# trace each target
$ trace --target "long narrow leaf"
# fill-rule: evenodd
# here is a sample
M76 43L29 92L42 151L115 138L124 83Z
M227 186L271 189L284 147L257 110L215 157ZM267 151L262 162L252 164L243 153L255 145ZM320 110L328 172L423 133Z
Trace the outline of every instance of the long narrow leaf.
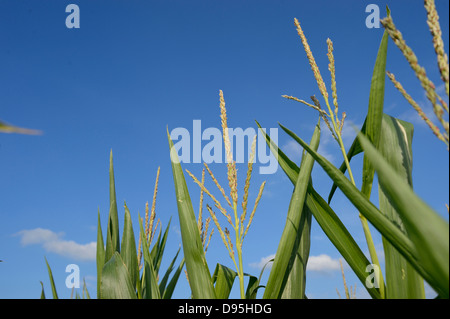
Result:
M40 299L46 299L44 288L43 282L41 281L40 280L41 288L41 294Z
M158 285L157 278L154 267L152 258L151 258L148 245L146 239L141 217L139 215L138 220L139 218L140 234L141 238L143 255L144 259L144 268L142 278L142 292L143 290L142 297L145 299L160 299L161 297Z
M169 279L170 274L173 270L175 262L178 256L181 249L181 247L180 247L172 260L165 273L159 284L160 295L163 296L166 288L167 283Z
M48 263L47 259L44 256L49 276L51 287L52 291L53 299L58 299L58 296L55 284L54 279L51 268Z
M194 212L184 176L176 150L170 137L169 131L167 130L168 139L169 141L170 153L178 210L182 239L183 249L186 262L186 267L193 298L198 299L215 299L215 294L214 288L211 282L211 275L206 260L201 241L196 218Z
M370 91L368 111L366 119L366 126L365 133L369 140L377 147L378 147L380 139L383 114L385 84L386 72L386 62L388 42L389 37L387 31L385 30L380 44L373 72ZM374 169L365 154L363 161L363 168L361 192L370 198L374 175Z
M393 223L368 200L343 174L343 173L322 156L310 148L308 144L299 138L298 141L306 151L312 155L330 177L338 186L344 194L350 200L360 213L364 215L372 224L411 264L428 282L433 281L432 275L424 268L424 264L419 262L419 255L413 242Z
M185 258L183 258L169 283L164 291L163 298L164 299L169 299L172 297L173 291L174 291L180 275L183 268L185 264Z
M386 115L385 115L382 123L379 150L382 155L403 180L412 187L412 146L413 125ZM406 260L388 241L383 238L383 243L385 259L386 279L387 287L386 296L390 299L414 299L425 298L424 285L423 280ZM406 234L407 234L401 218L389 201L386 195L381 187L379 187L379 206L381 211Z
M402 179L363 135L359 133L360 142L376 170L381 188L389 201L395 208L402 219L408 234L414 244L417 251L419 261L426 273L426 277L430 279L429 283L442 297L449 298L449 225L440 215L433 210L415 194L409 184Z
M102 232L100 217L100 212L98 209L98 223L97 234L96 255L97 277L97 295L98 299L100 297L101 285L102 270L105 263L105 250Z
M273 299L281 297L292 268L295 258L296 260L300 242L300 238L307 219L303 209L307 190L314 161L310 155L304 155L306 156L300 168L289 207L287 219L278 247L275 258L264 293L264 298ZM301 281L294 284L304 288L304 275L302 274L306 269L306 261L300 256L296 266L302 268L297 275L297 279ZM311 141L311 147L317 150L320 139L320 127L318 123L315 129ZM304 291L295 293L295 297L300 298L304 296ZM304 238L303 240L310 240Z
M131 282L133 283L133 287L135 287L139 274L137 254L135 239L130 212L125 202L124 206L125 210L124 223L124 228L122 236L121 249L121 256L127 268L130 275Z
M346 228L332 209L322 197L321 197L310 184L306 198L306 205L324 232L350 266L360 280L364 285L367 275L366 268L370 263ZM267 144L271 146L271 150L278 151L278 162L287 176L294 185L297 179L299 169L278 147L263 130L262 132L266 139ZM374 298L380 298L379 290L366 287L370 295Z
M282 299L305 299L306 279L306 266L308 261L310 248L310 238L312 215L311 211L306 204L304 204L299 229L294 247L298 247L293 257L290 262L292 264L289 268L291 269L283 290Z
M114 170L113 165L113 154L111 149L110 155L109 178L110 183L109 187L110 201L110 207L108 220L107 235L106 251L105 256L105 263L111 258L115 251L120 252L119 224L118 219L118 214L116 197L115 186Z

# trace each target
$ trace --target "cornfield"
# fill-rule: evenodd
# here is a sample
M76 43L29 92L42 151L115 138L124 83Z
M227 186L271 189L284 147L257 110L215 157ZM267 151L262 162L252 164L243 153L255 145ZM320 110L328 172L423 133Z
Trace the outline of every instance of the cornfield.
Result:
M329 92L315 59L300 21L294 18L294 24L322 97L311 96L310 100L285 94L284 98L316 110L318 117L312 136L306 138L279 123L280 129L301 146L304 151L299 165L287 156L256 120L256 124L293 188L281 238L276 238L278 247L266 282L262 282L262 274L248 274L244 268L245 250L244 240L258 214L259 202L264 193L265 182L257 186L251 183L256 141L254 139L245 177L243 194L238 194L236 166L228 132L227 112L224 91L219 91L218 108L226 157L226 181L220 181L205 162L201 178L183 169L167 127L167 134L181 235L181 247L171 261L167 269L161 269L170 223L164 228L156 218L155 207L158 191L159 169L156 176L152 205L146 204L145 216L139 216L139 225L133 225L130 211L124 202L123 228L120 236L118 203L116 197L112 150L109 165L109 213L106 222L102 222L102 214L98 211L97 248L97 297L107 299L170 299L181 275L186 276L190 287L190 296L194 299L228 299L234 285L239 286L239 294L242 299L306 299L307 267L312 235L311 223L314 219L337 250L372 298L377 299L425 299L425 282L436 292L439 298L449 298L449 223L416 194L412 186L412 143L414 128L411 123L389 115L384 112L385 86L392 85L418 113L447 150L449 145L448 107L449 83L449 69L434 1L426 0L427 23L431 33L436 54L438 71L444 84L447 97L441 97L396 26L389 10L381 22L385 30L380 42L371 80L367 112L363 126L356 129L358 135L348 149L343 143L342 132L347 114L339 108L333 41L327 40L328 69L331 80ZM391 72L387 68L387 57L389 38L396 45L411 67L411 73L417 77L440 125L435 125ZM362 248L352 236L333 208L332 199L338 189L358 211L367 246ZM341 150L342 164L338 168L318 152L321 139L321 130L326 127ZM233 269L219 263L211 264L204 258L213 234L220 237L233 265ZM320 166L334 184L325 198L316 191L311 174L314 165ZM385 263L384 272L380 271L380 262L369 224L382 236ZM33 134L39 131L18 128L0 121L0 131ZM358 173L351 167L351 160L361 153L363 157L363 169ZM53 298L58 298L50 266L46 260ZM195 211L190 197L200 191L200 208ZM210 178L216 187L219 196L206 186L205 178ZM372 187L378 187L378 202L371 201ZM249 203L249 190L255 188L257 195L255 201ZM192 179L199 189L188 189L186 178ZM353 298L354 294L348 291L344 276L345 298ZM368 280L368 269L376 269L376 276ZM91 298L84 284L82 297ZM362 180L361 190L356 185L357 177ZM209 199L215 206L202 204ZM42 298L46 297L42 281ZM385 84L386 76L391 82Z

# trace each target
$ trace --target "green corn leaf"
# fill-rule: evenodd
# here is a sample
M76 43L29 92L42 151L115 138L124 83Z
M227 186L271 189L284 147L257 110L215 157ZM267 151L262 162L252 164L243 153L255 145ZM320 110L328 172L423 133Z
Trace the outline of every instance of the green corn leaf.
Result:
M419 273L421 276L431 284L434 280L432 274L425 269L425 264L419 261L419 254L413 242L393 223L368 200L343 174L340 170L335 167L327 160L309 147L309 145L299 138L298 141L306 151L312 155L330 177L338 186L344 194L353 204L372 224L410 263Z
M169 283L164 291L163 298L164 299L169 299L173 296L172 295L177 283L182 270L185 264L185 258L183 258Z
M54 277L53 277L51 268L48 263L47 259L44 256L47 267L49 277L52 291L53 299L58 299L58 296L54 280Z
M380 140L382 120L383 118L384 93L385 89L386 65L387 50L389 37L387 32L385 29L379 48L373 72L370 91L368 111L366 119L366 123L365 134L374 146L378 147ZM362 183L361 192L370 198L374 175L374 169L371 164L366 155L364 155L363 164Z
M296 241L294 247L298 247L290 261L291 266L288 266L291 270L284 287L281 299L305 299L306 279L306 267L309 256L310 244L310 238L312 214L306 203L303 207L299 230L297 233Z
M366 119L366 135L372 143L378 147L380 141L381 127L383 116L384 97L386 70L386 62L388 42L389 35L385 29L378 52L373 72L369 97L369 102L368 111ZM361 191L369 200L370 196L375 172L371 164L366 155L365 154L363 159L362 182ZM379 267L380 265L376 250L371 233L366 220L362 218L363 227L368 247L372 262ZM380 287L380 291L383 298L385 297L384 280L382 273L380 272L378 277Z
M259 277L257 278L251 275L245 274L244 272L244 275L249 276L249 280L246 291L246 299L256 299L258 289L263 288L265 288L265 286L261 285L260 284L265 268L274 261L274 258L271 259L265 263L261 270Z
M85 297L85 299L91 299L89 292L87 288L87 287L84 277L83 280L83 294Z
M102 232L100 217L100 212L98 209L98 221L97 236L96 255L97 277L97 293L99 297L100 291L102 270L105 262L105 250Z
M157 248L156 252L155 257L152 256L153 261L154 259L155 265L155 272L159 274L159 271L167 240L168 235L168 231L170 227L171 222L171 218L170 218L167 226L164 232L164 234L161 240L158 239L157 243Z
M301 239L305 242L303 244L309 246L309 238L305 238L309 233L310 224L306 223L308 212L303 210L306 195L314 160L311 156L306 155L300 168L289 207L287 219L278 247L275 258L264 293L264 298L272 299L281 298L284 288L293 268L294 260L296 267L293 276L300 281L288 286L291 287L296 286L296 291L288 291L292 298L302 298L304 295L304 291L298 291L297 289L304 289L305 272L307 256L297 256L299 249L305 250L299 247L301 237L306 236ZM320 127L318 123L316 127L311 140L311 147L317 150L320 139ZM302 233L305 227L307 232Z
M217 299L228 299L230 293L237 274L235 271L221 264L217 264L212 278L213 285L215 282L215 294Z
M364 285L368 274L365 270L370 263L353 238L336 214L332 209L314 189L310 183L308 189L308 193L306 199L306 205L324 232L333 244L338 250L360 280ZM370 288L366 287L369 293L372 297L377 299L381 297L379 290L375 288ZM291 131L281 126L286 133L292 137L298 142L299 138ZM291 182L297 173L293 173L294 176L290 177ZM284 158L283 156L279 156L279 160Z
M139 215L140 237L141 235L142 248L144 260L144 268L142 276L142 298L147 299L161 299L160 293L157 280L157 275L154 268L153 261L150 255L149 248L145 236L145 232L142 224L142 220Z
M109 260L115 251L120 252L119 224L118 219L118 214L116 198L115 185L114 175L113 160L113 154L111 149L110 156L109 178L110 182L109 190L110 196L110 208L108 221L107 236L106 250L105 257L105 263Z
M381 130L380 144L378 148L380 152L387 161L403 179L407 183L412 187L412 146L413 125L384 114ZM387 299L418 299L425 298L424 285L423 280L406 260L388 241L383 238L383 243L385 258L386 279L387 287ZM379 187L379 206L381 211L406 234L407 234L401 218L389 201L386 195L381 187Z
M128 271L126 266L118 252L115 252L108 262L104 266L102 272L101 284L100 297L102 299L136 299L136 293Z
M316 220L324 232L354 272L358 279L363 283L371 297L376 299L380 299L381 295L378 288L369 288L366 284L366 279L369 273L366 271L367 267L371 264L337 215L327 203L310 185L308 192L309 195L306 200L306 204Z
M310 185L308 191L306 198L306 204L316 220L324 232L346 261L364 285L367 275L366 268L370 263L361 250L351 235L329 205ZM267 144L270 146L272 151L276 151L278 155L278 161L280 166L293 184L295 185L299 171L299 167L286 156L270 138L265 132L261 130L266 139ZM377 299L381 297L377 289L370 289L366 287L369 293L372 297ZM260 128L262 127L257 123Z
M177 252L175 256L172 260L165 273L159 284L160 295L163 296L165 291L168 280L171 272L173 271L175 262L178 256L181 249L181 247L180 247Z
M182 240L183 249L186 262L186 267L193 298L198 299L211 299L215 298L215 292L211 280L211 275L206 260L201 241L196 218L194 212L184 176L176 150L170 137L169 131L167 130L168 139L169 141L170 153L175 189Z
M257 277L249 275L249 280L247 285L245 297L247 299L256 299L257 294L257 290L261 287L263 287L259 285L260 280Z
M131 218L130 212L125 202L124 204L125 211L124 222L124 228L122 236L121 249L121 255L122 259L128 270L133 287L136 285L138 278L139 274L137 254L135 239Z
M44 288L43 282L41 281L40 280L41 288L41 294L40 299L46 299Z
M440 295L445 298L449 298L449 224L440 215L433 210L415 194L411 187L389 164L362 134L357 134L361 144L372 163L377 173L380 186L382 190L389 202L396 210L402 220L409 237L414 244L417 252L416 255L424 272L419 272Z

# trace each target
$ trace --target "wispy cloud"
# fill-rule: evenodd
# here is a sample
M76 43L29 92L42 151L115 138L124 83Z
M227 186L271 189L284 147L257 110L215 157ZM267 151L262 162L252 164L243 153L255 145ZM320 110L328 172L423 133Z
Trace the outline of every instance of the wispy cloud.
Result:
M37 228L29 230L23 230L15 234L21 237L21 243L23 246L34 245L40 245L48 252L82 261L95 261L96 257L96 242L92 242L85 244L80 244L74 241L63 240L64 232L56 233L50 230L41 228Z
M307 271L322 273L329 273L335 271L340 270L340 265L338 259L334 259L326 254L322 254L317 256L310 256L308 260L307 267ZM271 259L275 258L275 254L272 254L261 258L258 262L250 263L249 266L260 270L266 265L266 270L270 270L273 263L268 263Z
M255 268L259 270L262 270L263 267L266 266L266 269L271 269L272 263L271 261L269 264L269 261L275 257L275 254L272 254L265 257L262 257L259 262L250 263L249 266Z
M293 161L297 163L298 162L300 162L302 154L302 148L296 141L292 140L291 140L285 144L281 147L282 151Z

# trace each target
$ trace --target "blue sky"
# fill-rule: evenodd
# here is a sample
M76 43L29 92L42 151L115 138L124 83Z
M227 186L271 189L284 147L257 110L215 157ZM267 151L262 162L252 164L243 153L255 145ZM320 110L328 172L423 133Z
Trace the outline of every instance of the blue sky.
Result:
M326 38L333 39L339 106L347 115L347 122L360 126L366 114L371 75L383 29L368 29L365 25L367 3L378 4L383 18L385 1L249 1L24 1L0 0L0 119L15 125L42 130L41 136L0 134L0 260L0 298L39 298L41 290L39 282L43 280L47 295L51 295L44 255L52 267L60 296L68 298L71 291L64 286L67 264L77 264L91 294L95 295L96 266L92 254L95 248L98 208L105 230L109 206L108 180L109 152L113 149L117 198L128 203L136 230L138 212L143 215L146 201L151 202L157 167L161 170L156 212L164 227L172 219L163 270L181 244L166 130L180 127L192 130L193 120L202 120L202 128L220 127L219 90L224 92L230 127L256 128L255 119L265 128L277 128L278 121L308 141L317 122L317 112L280 96L286 94L307 100L312 95L320 95L293 22L294 17L299 19L329 89ZM448 220L448 153L444 144L436 139L387 80L384 112L415 124L413 181L416 192ZM265 180L266 188L250 230L244 242L244 267L246 272L259 275L261 263L275 253L285 222L292 186L280 168L274 175L253 175L249 203L255 200L259 185ZM395 0L388 3L395 22L438 88L442 89L422 1ZM338 263L340 255L313 220L311 255L306 292L310 298L337 298L336 288L343 295L342 279ZM390 40L387 67L428 113L431 109L417 80L394 44ZM339 192L331 205L365 252L366 246L357 212ZM206 256L212 272L217 262L234 267L216 231ZM320 152L338 165L342 159L330 136L324 130ZM313 173L314 184L323 197L327 196L332 183L317 164ZM66 5L76 3L80 9L80 29L66 29ZM278 140L280 146L293 160L300 161L300 150L280 129ZM437 0L444 40L448 44L448 1ZM356 286L359 299L369 295L347 265L345 271L348 285ZM190 290L183 274L173 297L188 298ZM195 210L198 206L199 188L186 176ZM212 168L223 185L227 185L225 165L213 164ZM182 165L199 177L203 165L191 163ZM344 136L346 145L350 146L354 133L348 123ZM239 172L240 195L245 177L245 166L240 165ZM377 247L382 257L382 239L373 231ZM359 157L352 165L357 172L362 163ZM120 228L123 224L123 209L119 209ZM209 189L215 187L209 179Z

